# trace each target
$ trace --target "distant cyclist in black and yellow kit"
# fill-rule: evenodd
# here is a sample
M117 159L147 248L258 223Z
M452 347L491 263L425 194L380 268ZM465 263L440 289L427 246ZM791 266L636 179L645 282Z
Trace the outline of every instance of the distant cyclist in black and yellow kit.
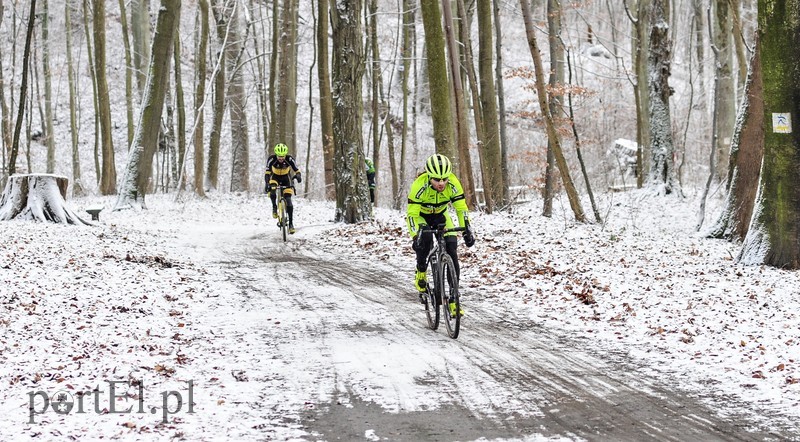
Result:
M272 206L272 212L273 218L277 218L276 190L278 185L287 187L284 191L284 196L286 200L286 207L289 220L289 233L294 235L295 231L293 224L293 211L292 196L295 192L291 182L292 178L299 183L302 181L300 172L293 157L288 154L288 147L282 143L277 143L274 148L274 154L269 156L266 167L265 176L265 192L269 193ZM291 172L294 176L290 177Z
M446 228L454 228L454 221L447 211L449 204L455 209L460 227L464 227L463 237L466 247L474 245L475 240L469 224L468 208L461 183L452 172L452 164L446 156L439 154L434 154L427 159L424 173L418 176L412 184L408 196L407 219L409 233L413 239L412 246L416 254L415 288L422 293L426 290L427 255L432 245L432 233L418 234L424 225L434 226L445 224ZM456 272L461 277L457 254L457 233L453 232L445 234L445 246L447 254L452 258Z

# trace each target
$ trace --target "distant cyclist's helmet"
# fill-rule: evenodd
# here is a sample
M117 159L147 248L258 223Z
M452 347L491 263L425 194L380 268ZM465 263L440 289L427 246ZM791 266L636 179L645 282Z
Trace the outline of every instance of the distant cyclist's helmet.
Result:
M281 143L279 143L275 145L274 150L275 155L281 157L286 156L288 153L288 148L285 144Z
M439 154L434 154L427 159L425 168L428 175L432 178L443 179L449 176L452 171L452 165L450 161L446 156Z

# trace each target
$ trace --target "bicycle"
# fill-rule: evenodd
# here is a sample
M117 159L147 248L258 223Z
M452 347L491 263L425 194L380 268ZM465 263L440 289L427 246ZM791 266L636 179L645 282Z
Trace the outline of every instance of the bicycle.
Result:
M424 305L429 328L437 330L440 320L440 316L444 316L448 335L455 340L458 336L460 329L461 309L457 275L452 258L446 253L445 244L445 233L466 231L464 227L458 227L447 229L443 224L435 227L423 227L418 234L432 233L435 239L427 257L427 262L431 271L427 283L425 292L420 294L421 301ZM444 314L440 315L440 304Z
M287 206L284 194L285 190L293 188L293 186L287 186L279 185L274 187L278 193L277 210L277 225L281 232L283 241L286 242L288 233L289 221L286 206Z

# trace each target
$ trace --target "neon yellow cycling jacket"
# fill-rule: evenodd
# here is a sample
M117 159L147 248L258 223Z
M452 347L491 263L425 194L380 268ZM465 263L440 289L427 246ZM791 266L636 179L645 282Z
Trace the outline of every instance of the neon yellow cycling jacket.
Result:
M449 203L455 209L460 227L465 227L469 221L467 204L461 183L452 172L448 177L448 183L443 191L439 192L431 186L428 173L423 173L412 183L408 197L407 222L410 236L415 237L421 224L427 224L422 215L437 214L445 214L446 228L454 227L452 217L445 213Z

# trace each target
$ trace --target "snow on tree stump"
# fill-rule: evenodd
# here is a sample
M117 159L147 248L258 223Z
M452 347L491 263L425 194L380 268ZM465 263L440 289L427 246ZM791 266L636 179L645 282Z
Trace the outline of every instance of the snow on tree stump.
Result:
M92 224L78 217L73 210L66 205L66 196L68 181L66 177L48 174L25 174L23 175L14 175L9 178L4 191L0 198L0 221L15 219L34 220L70 224Z

